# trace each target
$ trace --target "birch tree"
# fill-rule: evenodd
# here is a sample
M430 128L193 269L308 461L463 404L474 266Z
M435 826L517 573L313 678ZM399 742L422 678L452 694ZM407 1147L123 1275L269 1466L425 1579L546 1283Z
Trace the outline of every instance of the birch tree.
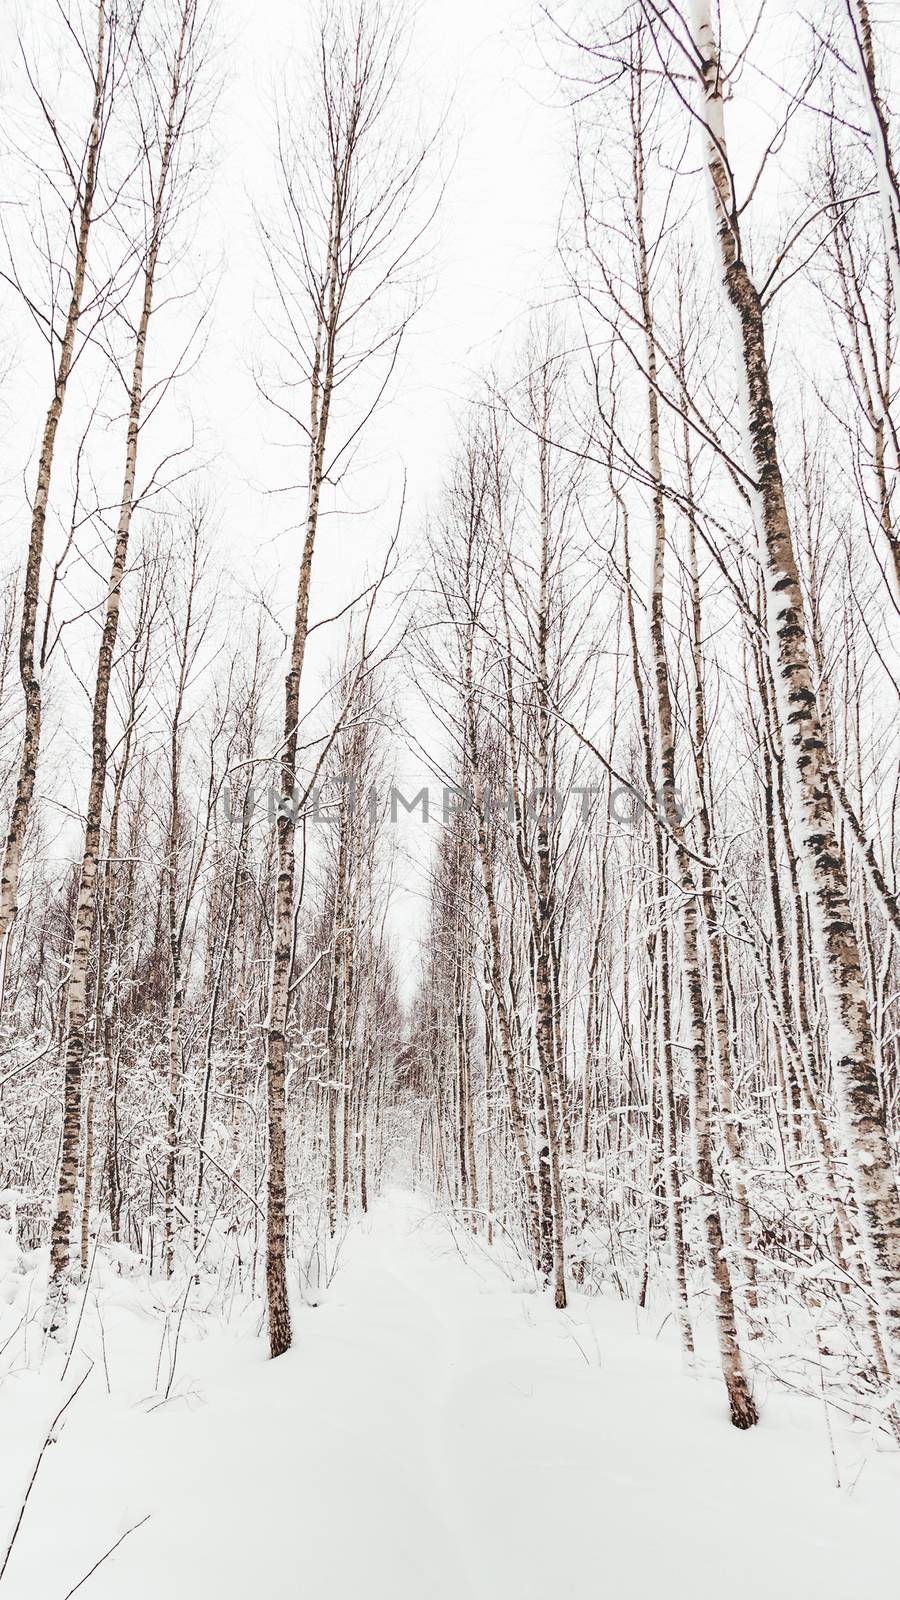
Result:
M872 153L875 168L885 248L892 285L895 310L900 304L900 186L896 156L893 148L891 128L884 96L868 0L846 0L846 8L854 45L863 100L869 121Z
M679 12L671 6L665 15L667 26L676 28L682 54L689 61L698 83L697 112L705 136L705 155L725 303L735 331L735 365L744 408L744 450L765 589L764 613L769 657L790 787L791 827L802 872L829 1018L831 1060L840 1098L848 1154L868 1264L884 1323L884 1341L895 1384L900 1376L900 1206L875 1068L872 1031L843 855L837 841L830 755L817 699L807 623L779 456L762 302L747 261L744 208L739 206L729 160L724 111L725 77L711 14L698 2L689 33Z
M93 37L78 45L91 89L90 123L83 147L71 151L60 145L65 176L73 191L66 220L64 271L52 278L57 294L44 314L36 306L13 266L11 280L20 291L49 346L53 378L52 396L43 427L31 512L19 631L19 668L24 700L24 723L18 775L0 866L0 1006L2 1010L12 925L17 909L22 853L33 797L41 739L42 693L36 639L45 533L56 444L84 310L92 224L98 191L103 146L112 109L117 60L117 8L106 0L97 0ZM36 81L32 86L53 139L59 141L58 120Z
M410 220L426 156L403 140L396 118L404 88L401 14L376 0L357 0L325 5L314 32L313 66L298 105L286 94L277 132L283 225L262 227L278 314L279 372L264 382L265 392L306 448L305 503L299 573L291 627L282 737L278 755L278 784L283 798L277 821L278 860L267 1027L268 1128L267 1285L270 1348L273 1358L290 1347L291 1329L286 1277L284 1092L290 968L293 948L295 873L295 788L297 781L301 684L306 653L313 565L323 488L335 481L390 380L411 307L403 288L421 231ZM296 393L306 394L306 415L296 405ZM339 396L343 414L333 414Z
M131 375L129 384L123 481L104 610L92 708L91 767L85 814L84 845L66 995L67 1022L62 1135L57 1200L51 1247L51 1283L57 1299L64 1299L64 1282L68 1271L72 1211L77 1183L81 1119L81 1083L87 1013L87 973L94 924L107 758L107 720L112 668L136 497L138 451L145 392L145 360L160 258L177 207L173 187L179 173L179 158L193 129L190 116L202 60L203 16L197 0L165 0L159 39L148 33L145 43L138 34L139 73L137 112L142 141L141 156L148 201L143 238L138 241L140 302L134 332Z

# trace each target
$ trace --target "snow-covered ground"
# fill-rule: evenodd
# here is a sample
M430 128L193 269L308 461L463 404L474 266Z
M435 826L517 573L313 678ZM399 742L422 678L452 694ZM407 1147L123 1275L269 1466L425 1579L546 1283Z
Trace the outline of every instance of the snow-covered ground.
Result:
M199 1335L197 1317L185 1318L170 1397L161 1404L170 1363L156 1318L128 1284L111 1278L85 1316L82 1344L99 1358L40 1468L0 1592L0 1600L62 1600L126 1529L146 1518L76 1592L87 1600L352 1600L585 1600L589 1597L762 1600L836 1600L896 1594L900 1585L900 1458L832 1411L833 1446L822 1404L774 1393L763 1395L763 1425L745 1435L729 1426L720 1382L684 1374L668 1330L608 1300L580 1300L564 1315L515 1284L483 1250L463 1256L457 1237L413 1195L396 1189L352 1233L325 1302L298 1314L295 1350L270 1364L252 1311ZM86 1366L79 1346L64 1383L15 1352L15 1338L2 1358L0 1492L4 1525L14 1521L45 1427Z

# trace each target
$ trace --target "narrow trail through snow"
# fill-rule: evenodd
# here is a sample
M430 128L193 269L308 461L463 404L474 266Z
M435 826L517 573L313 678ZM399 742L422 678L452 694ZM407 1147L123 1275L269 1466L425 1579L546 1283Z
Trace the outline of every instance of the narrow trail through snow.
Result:
M320 1600L558 1600L744 1597L838 1600L890 1586L897 1461L874 1461L852 1497L834 1490L821 1416L811 1404L786 1418L773 1403L753 1435L739 1435L728 1425L718 1384L683 1376L671 1346L634 1331L623 1308L581 1303L569 1317L514 1289L487 1257L467 1266L447 1230L410 1194L394 1190L352 1236L326 1303L298 1318L297 1348L274 1364L256 1358L149 1414L115 1414L87 1440L64 1440L80 1480L66 1496L58 1536L99 1552L145 1510L152 1516L84 1586L85 1600ZM39 1590L26 1585L17 1595L37 1600ZM55 1583L39 1600L57 1600Z

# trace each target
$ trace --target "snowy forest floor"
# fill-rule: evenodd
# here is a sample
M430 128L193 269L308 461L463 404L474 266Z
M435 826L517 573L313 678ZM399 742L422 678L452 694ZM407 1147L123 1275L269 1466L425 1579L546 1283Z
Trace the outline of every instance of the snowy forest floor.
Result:
M87 1600L244 1600L255 1594L270 1600L536 1600L540 1596L626 1600L784 1597L835 1600L897 1592L900 1565L896 1535L900 1458L815 1401L760 1390L762 1426L745 1435L729 1426L721 1384L705 1359L697 1377L683 1373L669 1324L607 1299L577 1298L570 1312L557 1313L429 1212L422 1198L394 1188L353 1231L322 1305L298 1311L293 1351L269 1364L255 1313L216 1320L201 1338L196 1316L185 1323L169 1399L155 1391L160 1331L149 1307L109 1288L89 1313L62 1389L58 1369L4 1356L0 1389L0 1511L6 1531L14 1521L46 1427L86 1366L85 1350L98 1358L38 1473L0 1591L0 1600L62 1600L126 1530L147 1517L76 1591Z

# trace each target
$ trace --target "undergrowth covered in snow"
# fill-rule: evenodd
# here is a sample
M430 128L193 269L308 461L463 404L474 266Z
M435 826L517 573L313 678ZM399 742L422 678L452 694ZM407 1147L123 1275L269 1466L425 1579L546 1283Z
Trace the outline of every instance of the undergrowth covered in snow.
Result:
M727 1593L841 1600L887 1582L898 1566L893 1533L900 1458L882 1431L814 1390L808 1362L798 1366L796 1394L786 1388L791 1352L753 1366L763 1425L746 1437L728 1427L708 1318L703 1318L695 1371L685 1373L666 1306L626 1303L613 1292L574 1295L562 1314L535 1292L533 1274L502 1234L491 1247L406 1190L392 1190L345 1236L338 1268L312 1301L295 1282L296 1347L275 1363L267 1362L259 1300L205 1269L198 1282L151 1279L134 1258L98 1251L65 1347L43 1346L40 1255L22 1263L0 1323L0 1406L5 1440L0 1495L8 1540L30 1489L0 1592L3 1600L61 1600L98 1561L82 1592L92 1597L237 1599L249 1593L424 1600L428 1597L586 1596L600 1589L641 1600L655 1591L702 1600ZM71 1394L73 1398L46 1444L48 1427Z

